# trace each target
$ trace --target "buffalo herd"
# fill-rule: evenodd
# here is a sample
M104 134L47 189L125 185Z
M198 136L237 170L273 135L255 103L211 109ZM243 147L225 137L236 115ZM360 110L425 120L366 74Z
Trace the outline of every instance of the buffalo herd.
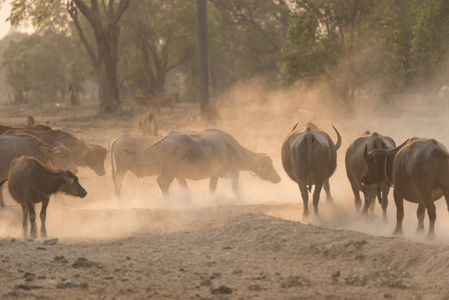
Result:
M156 119L152 113L146 113L139 119L139 129L143 135L124 135L114 140L107 149L99 145L88 143L68 132L43 125L31 125L19 128L0 125L0 206L4 206L1 190L4 182L8 181L8 188L12 198L22 206L24 238L27 239L27 218L31 223L30 238L36 238L35 212L34 204L42 202L40 237L46 238L45 217L50 195L61 192L83 198L87 193L77 180L78 167L88 167L99 176L105 175L104 161L110 151L114 189L117 200L121 203L121 187L125 174L129 171L138 177L157 176L157 182L165 199L169 199L169 188L175 177L181 186L187 189L187 180L199 180L209 178L210 195L214 194L219 178L229 178L236 197L240 199L238 180L241 171L248 171L254 176L272 183L278 183L282 180L268 154L254 152L246 148L227 132L216 129L208 129L201 131L172 131L164 136L158 136ZM449 152L442 144L433 139L412 138L397 146L392 138L373 132L366 131L362 136L354 140L346 150L345 161L346 173L354 195L356 211L365 215L372 212L376 198L382 206L383 218L387 219L388 194L392 186L397 212L397 222L394 234L401 235L404 214L403 199L417 204L418 231L424 231L423 221L426 210L430 220L427 238L433 238L436 215L434 202L444 195L449 207ZM301 128L296 125L287 135L281 147L281 158L283 167L290 179L297 183L303 202L303 218L310 215L308 206L309 194L315 186L312 194L314 213L317 217L321 188L325 190L327 202L333 203L329 180L337 166L337 152L343 143L339 131L334 127L337 138L336 144L328 134L310 122ZM364 196L363 209L360 191Z

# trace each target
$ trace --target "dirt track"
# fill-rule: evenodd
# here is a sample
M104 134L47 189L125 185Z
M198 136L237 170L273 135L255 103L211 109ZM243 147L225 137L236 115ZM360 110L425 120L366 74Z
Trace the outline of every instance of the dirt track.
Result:
M40 241L25 243L21 240L21 211L6 192L5 201L8 207L0 210L0 298L105 299L380 299L448 299L449 251L449 232L446 228L449 220L445 203L438 202L436 233L439 239L431 244L423 244L423 237L414 237L413 232L416 225L415 206L406 206L405 238L391 238L395 212L392 200L389 209L389 223L382 223L378 205L374 214L365 219L354 214L353 200L344 172L343 158L347 145L368 127L390 135L399 140L409 136L413 130L420 137L429 131L447 145L445 128L439 131L433 130L447 120L441 114L431 122L424 118L414 120L413 126L395 118L386 123L362 116L366 124L361 125L349 119L323 119L320 125L328 129L332 123L341 131L344 143L340 151L337 171L331 180L331 187L336 200L336 209L321 201L322 221L312 220L312 225L301 224L302 205L296 185L287 179L279 163L280 144L294 122L281 117L285 109L275 118L263 118L266 109L252 106L246 112L247 120L240 113L222 112L225 117L233 116L236 121L222 122L218 126L234 134L245 145L255 150L270 153L283 180L280 185L271 185L243 173L241 180L244 203L236 201L226 180L220 180L215 200L207 199L207 183L203 181L189 183L194 201L186 204L177 186L173 186L174 203L164 204L154 178L137 179L131 175L126 176L123 188L124 202L120 208L113 196L109 157L105 163L108 175L99 178L87 169L80 169L80 181L88 191L86 199L67 198L65 204L51 202L46 223L50 239L59 238L55 245L47 245ZM56 114L54 108L19 110L13 106L1 110L2 123L19 124L28 113L33 113L37 121L48 120L91 142L106 145L121 134L135 132L133 117L97 116L93 106L76 109L60 108ZM198 128L197 109L188 106L163 112L170 116L160 116L160 126L165 132L178 128Z

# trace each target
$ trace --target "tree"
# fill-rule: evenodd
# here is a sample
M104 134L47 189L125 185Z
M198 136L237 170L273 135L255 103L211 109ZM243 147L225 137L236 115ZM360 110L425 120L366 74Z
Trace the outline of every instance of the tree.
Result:
M296 0L287 37L289 45L282 50L284 62L281 66L281 79L285 85L290 85L300 79L319 79L326 77L333 80L336 88L342 98L348 100L352 100L356 89L364 85L361 80L365 71L362 66L367 64L368 55L361 55L366 49L367 42L372 33L369 27L371 13L375 6L373 0Z
M61 100L65 95L68 84L74 84L81 85L86 78L84 71L73 68L73 64L79 66L83 66L83 58L76 55L77 48L72 46L71 38L64 35L47 31L44 33L37 33L30 35L26 35L20 40L11 42L5 48L2 54L2 68L7 84L14 90L14 103L23 103L28 100L39 102Z
M91 0L89 7L83 0L63 1L39 0L26 1L18 0L11 0L11 13L9 19L12 25L17 25L29 19L36 27L43 27L48 26L60 29L67 29L67 18L64 12L64 5L77 31L87 53L96 72L99 89L100 112L104 113L117 111L120 106L120 101L117 77L117 60L118 44L120 29L118 22L129 4L129 0L122 0L116 1L112 0L106 1ZM79 12L87 21L90 26L90 33L94 38L95 44L90 43L88 35L84 30L79 19Z
M195 46L193 42L194 38L194 24L196 27L196 11L192 1L180 0L156 0L154 1L137 1L131 3L126 14L122 20L123 32L121 42L121 50L122 62L119 68L122 74L121 78L130 86L147 95L156 95L164 93L167 74L189 60L193 58Z

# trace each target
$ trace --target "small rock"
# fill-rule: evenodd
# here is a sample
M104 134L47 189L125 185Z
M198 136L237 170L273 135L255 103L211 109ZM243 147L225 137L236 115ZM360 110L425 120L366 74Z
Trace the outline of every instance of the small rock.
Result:
M341 274L340 271L335 272L334 275L333 273L331 277L334 278L340 277Z
M132 259L128 256L127 255L126 260L130 260Z
M41 250L42 251L47 249L43 247L42 247L37 247L37 250Z
M89 268L94 267L101 268L101 265L98 263L91 261L88 260L84 257L80 257L76 259L76 260L72 265L72 267L77 268Z
M63 256L55 256L54 258L54 262L67 263L68 263L68 260Z
M25 281L31 281L35 279L36 278L36 274L30 272L26 272L24 275Z
M259 291L263 289L258 285L250 285L248 288L249 290L254 291Z
M211 293L216 295L217 294L232 294L233 292L234 291L230 288L226 286L219 286L218 288L212 289L211 288Z
M78 282L74 282L70 280L66 280L61 282L56 285L56 288L61 289L72 288L76 288L80 287L80 284Z
M58 242L58 238L52 238L54 239L49 239L44 241L43 244L46 245L54 245Z
M227 246L222 249L226 250L230 250L233 248L231 246Z

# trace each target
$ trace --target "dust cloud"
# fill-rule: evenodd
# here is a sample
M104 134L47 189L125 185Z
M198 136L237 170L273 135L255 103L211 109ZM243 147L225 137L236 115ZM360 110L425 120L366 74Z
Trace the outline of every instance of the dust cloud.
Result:
M268 153L273 160L276 169L283 179L279 184L273 184L251 176L248 172L241 172L240 183L241 201L233 195L229 179L219 179L216 195L212 199L208 194L208 180L188 181L191 197L175 181L171 186L171 201L165 202L154 177L137 178L128 172L122 186L122 200L120 204L115 198L109 155L105 162L107 176L99 177L86 168L80 168L79 180L89 193L85 200L66 196L63 202L52 198L47 215L47 229L50 237L64 238L76 241L89 239L98 240L123 238L144 232L164 233L178 231L187 231L211 216L202 215L202 209L210 207L252 205L269 215L297 222L302 222L302 201L297 185L287 177L282 167L280 153L282 142L296 123L305 124L311 120L337 141L332 125L338 129L342 137L342 146L338 152L337 170L330 179L331 191L335 201L334 205L327 204L323 190L319 207L321 219L311 218L310 222L314 225L338 229L360 231L374 235L389 236L394 229L396 212L391 190L389 198L388 221L383 221L379 202L370 216L362 216L355 213L354 198L345 172L344 158L347 147L366 130L375 131L391 137L399 144L411 136L434 138L449 146L447 119L449 115L449 104L441 102L436 95L425 95L415 94L396 98L382 105L370 95L370 91L360 92L349 108L338 99L330 87L324 84L310 88L305 83L286 90L275 88L265 78L256 78L236 85L215 100L220 118L213 127L228 131L244 146L252 151ZM198 109L187 110L178 113L187 121L183 122L172 112L162 112L159 118L161 134L165 134L172 130L199 130L206 127L198 116ZM20 208L5 191L5 203L15 209L3 211L0 232L1 237L21 237L21 222L22 216ZM436 243L449 244L449 218L445 201L440 199L437 203ZM90 135L90 139L105 145L121 135L128 133L138 134L137 128L114 128L114 130L97 132L87 129L83 134ZM404 233L406 238L424 242L423 237L415 236L417 204L405 203ZM428 224L426 215L426 229Z

